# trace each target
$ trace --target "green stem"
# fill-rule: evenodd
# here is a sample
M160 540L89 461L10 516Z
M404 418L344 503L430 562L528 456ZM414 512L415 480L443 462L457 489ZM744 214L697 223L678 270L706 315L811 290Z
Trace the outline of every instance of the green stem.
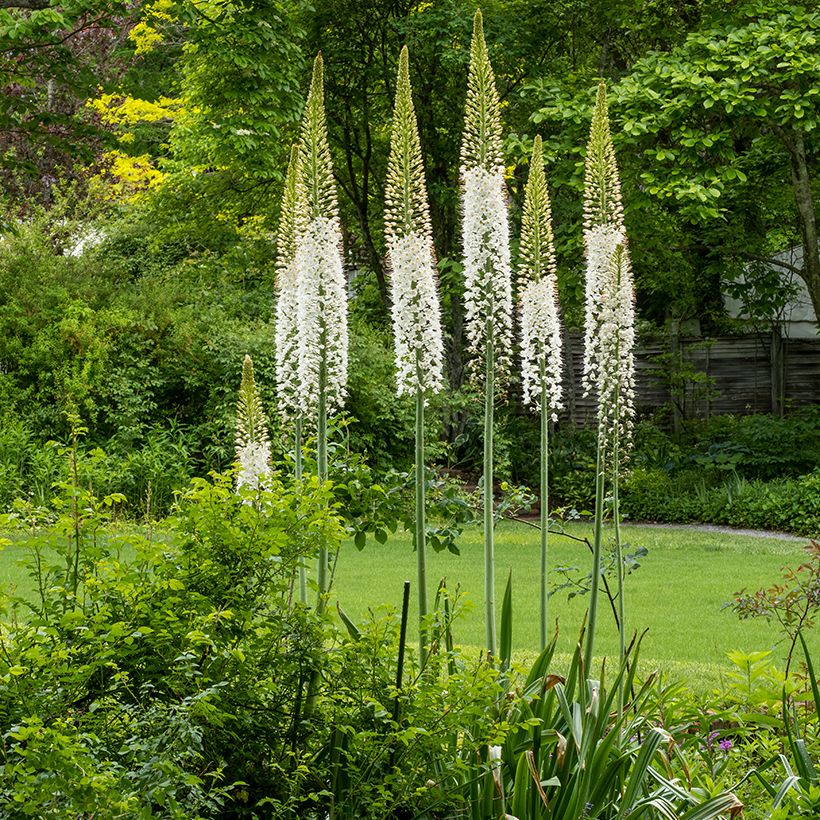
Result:
M295 420L294 437L294 464L295 478L297 483L301 483L303 470L302 459L302 420L301 416L297 416ZM307 606L307 570L305 556L300 556L298 566L298 577L299 599L301 604Z
M427 642L426 619L428 612L426 554L425 479L425 469L424 452L425 448L424 431L424 391L419 387L416 393L415 481L415 534L417 563L419 638L419 654L420 666L425 666Z
M317 471L320 484L324 484L328 479L327 440L327 413L326 390L326 365L324 358L320 364L319 383L317 433ZM319 551L317 578L318 591L317 612L321 613L324 609L326 592L328 587L328 553L327 544L322 540Z
M548 640L548 617L549 597L548 574L548 540L549 518L548 483L548 419L549 409L547 405L546 366L545 359L542 355L540 363L541 394L540 399L541 427L540 478L541 485L540 495L541 562L540 571L540 588L541 620L540 627L541 649L547 648Z
M619 643L620 659L622 667L626 660L624 581L624 571L620 530L619 499L619 436L616 424L613 443L613 467L612 476L613 514L617 584ZM619 718L622 712L624 700L624 678L621 677L619 687L618 712ZM617 408L618 398L616 389L615 403Z
M484 527L485 610L486 626L486 645L489 656L494 657L496 653L495 599L494 586L494 510L493 487L493 421L494 399L494 352L493 321L489 319L486 326L485 416L483 477Z
M601 440L599 435L596 463L596 487L593 544L593 563L590 594L588 632L584 657L585 674L589 675L591 670L597 621L598 602L602 562L603 511L604 503L604 464Z

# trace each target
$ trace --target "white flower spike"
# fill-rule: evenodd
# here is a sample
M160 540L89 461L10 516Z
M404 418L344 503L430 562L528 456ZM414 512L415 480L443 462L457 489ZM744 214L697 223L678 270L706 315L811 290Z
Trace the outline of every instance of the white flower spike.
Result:
M341 253L342 241L332 164L327 138L323 98L323 59L319 54L316 59L300 135L299 167L304 194L306 226L296 243L296 318L299 331L298 372L300 403L303 415L312 418L316 416L320 393L324 394L328 414L343 407L346 391L348 357L347 286Z
M443 344L435 260L421 150L410 86L408 52L405 45L400 55L385 196L385 234L391 278L392 318L394 334L397 389L398 395L415 395L417 391L438 393L443 387Z
M529 175L525 196L520 248L521 262L519 270L522 376L523 399L525 403L550 414L553 420L557 420L557 412L562 406L562 342L559 315L555 256L549 196L543 164L543 150L540 136L535 136ZM542 386L546 394L547 407L541 408Z
M265 477L270 471L271 452L266 416L264 412L255 382L252 361L250 355L245 355L236 411L236 455L238 464L237 489L247 487L259 491L263 486Z
M492 327L496 367L500 377L510 364L512 343L512 291L507 202L502 150L499 99L484 37L481 12L475 14L468 82L464 134L461 148L462 222L465 294L465 324L474 377L482 378L481 361L486 354L488 328Z

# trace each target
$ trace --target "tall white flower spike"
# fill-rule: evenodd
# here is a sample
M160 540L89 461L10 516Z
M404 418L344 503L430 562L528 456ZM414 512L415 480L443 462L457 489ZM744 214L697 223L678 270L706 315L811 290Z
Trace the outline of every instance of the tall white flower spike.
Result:
M488 328L492 330L495 367L500 377L511 362L512 334L512 290L507 199L504 177L499 99L483 33L483 23L480 10L475 16L470 58L464 132L461 148L460 166L463 216L462 223L465 295L465 323L473 374L480 380L483 375L481 365L487 352Z
M484 557L486 649L492 657L496 654L494 563L493 426L496 376L501 380L506 376L511 359L512 337L512 290L508 218L504 177L499 99L484 37L481 11L476 11L471 44L464 132L461 149L462 221L465 297L465 322L471 373L476 382L483 381L485 402L483 472Z
M599 438L610 456L612 435L618 438L621 455L631 435L634 412L634 292L627 240L625 233L619 176L610 132L605 87L602 82L599 87L593 115L585 169L584 222L584 241L586 257L585 298L585 337L583 381L585 393L593 393L598 400ZM617 408L609 406L615 400Z
M548 463L549 418L557 419L557 411L562 405L562 343L557 295L556 265L549 195L544 168L542 139L535 136L525 196L520 245L519 289L521 332L522 382L524 403L535 406L540 412L540 638L542 650L547 646L549 639L548 608L549 604L548 563L549 519Z
M559 314L555 256L550 203L543 163L543 152L541 136L535 136L529 174L525 196L520 245L519 292L521 331L522 385L524 402L551 415L553 420L557 420L557 412L562 406L562 342ZM547 407L541 408L542 392L546 395Z
M300 134L299 164L305 204L305 229L296 242L296 318L299 331L298 358L299 401L304 417L316 418L320 401L325 402L327 414L343 407L346 393L348 356L347 286L342 257L342 240L332 163L328 142L323 99L323 60L317 55Z
M426 553L424 418L426 395L443 389L443 344L434 252L420 143L410 85L408 51L406 45L400 53L385 197L385 234L391 278L392 314L395 348L397 391L399 395L414 395L416 404L415 459L415 510L414 533L417 563L419 634L419 653L422 665L426 660L428 602L427 598Z
M398 395L415 395L417 391L438 393L443 387L443 343L435 259L420 143L410 86L408 53L406 45L400 54L385 195L385 234L391 278L392 318L394 334Z
M587 640L584 657L585 667L591 669L596 628L600 578L602 571L602 541L605 474L608 469L611 488L617 582L617 616L622 664L626 658L624 586L624 569L621 546L619 512L619 470L631 439L634 414L634 289L627 241L625 233L619 176L610 132L605 84L599 84L593 115L585 165L584 240L586 259L585 303L585 341L583 381L585 393L593 393L597 400L598 434L593 562ZM624 692L620 689L618 701L619 714L623 707Z

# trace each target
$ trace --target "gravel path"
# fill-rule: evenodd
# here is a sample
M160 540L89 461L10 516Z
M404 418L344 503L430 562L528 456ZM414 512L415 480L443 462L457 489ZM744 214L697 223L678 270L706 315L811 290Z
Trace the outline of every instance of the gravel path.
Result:
M802 542L808 542L808 538L783 532L771 531L764 531L707 524L678 524L631 522L623 522L622 527L636 526L660 529L684 529L694 531L741 535L787 541Z

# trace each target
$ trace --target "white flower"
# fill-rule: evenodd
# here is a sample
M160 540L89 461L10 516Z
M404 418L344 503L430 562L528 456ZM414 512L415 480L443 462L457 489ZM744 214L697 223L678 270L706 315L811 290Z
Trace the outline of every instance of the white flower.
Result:
M627 244L623 243L618 245L611 257L600 288L601 298L598 326L600 354L597 384L599 439L606 438L612 431L618 437L621 448L630 440L633 425L635 376L634 347L635 340L634 321L635 317L633 284Z
M301 178L298 146L294 146L287 171L277 239L276 274L277 301L275 315L275 364L279 413L285 418L297 415L299 410L298 348L299 330L297 322L298 293L297 286L296 250L299 237L304 230L306 204Z
M617 247L625 242L625 237L622 229L611 224L604 224L595 226L584 231L584 243L586 259L585 284L585 318L584 361L582 382L585 395L596 392L600 373L601 348L600 327L602 304L604 294L602 290L612 258Z
M279 411L285 418L299 413L299 387L298 346L299 342L297 272L295 257L287 266L278 271L278 293L275 316L275 364Z
M269 442L264 441L249 442L242 446L237 448L237 459L239 467L237 475L237 490L246 487L256 491L264 487L264 478L270 471L270 463L271 455Z
M324 386L328 414L342 407L346 393L348 353L347 302L347 285L340 251L342 239L338 219L319 216L311 219L305 232L299 240L296 253L296 315L299 335L298 354L298 370L300 401L303 414L307 417L316 417L320 391Z
M541 410L542 364L544 368L544 383L549 407L542 409L551 411L552 420L557 420L557 410L562 407L562 386L561 382L562 360L561 354L562 343L557 304L557 289L555 275L549 274L536 281L527 282L521 297L521 321L522 341L521 345L523 401Z
M391 294L398 395L415 394L417 390L437 392L443 388L442 366L443 362L443 346L435 267L431 241L428 237L412 232L404 236L389 240L388 251L391 270Z
M544 166L541 136L535 136L526 190L521 229L519 275L519 295L521 332L522 384L524 404L533 404L536 409L550 412L553 420L557 420L556 410L561 408L562 340L559 319L557 279L550 202ZM546 394L547 406L541 409L542 387Z
M461 170L463 193L463 234L465 301L465 320L469 351L477 358L484 356L488 322L492 322L496 361L499 371L509 365L512 340L512 293L508 218L503 170L500 166L490 171L478 165Z
M414 394L418 391L439 392L443 387L443 344L434 250L431 231L422 157L409 77L409 56L406 45L400 54L385 194L385 234L391 278L392 314L398 394Z
M605 86L600 83L593 115L585 165L584 238L586 258L585 302L585 341L583 382L585 394L593 391L598 401L598 431L599 445L609 458L616 444L621 458L631 435L634 413L634 291L628 247L624 226L619 175L610 133Z

